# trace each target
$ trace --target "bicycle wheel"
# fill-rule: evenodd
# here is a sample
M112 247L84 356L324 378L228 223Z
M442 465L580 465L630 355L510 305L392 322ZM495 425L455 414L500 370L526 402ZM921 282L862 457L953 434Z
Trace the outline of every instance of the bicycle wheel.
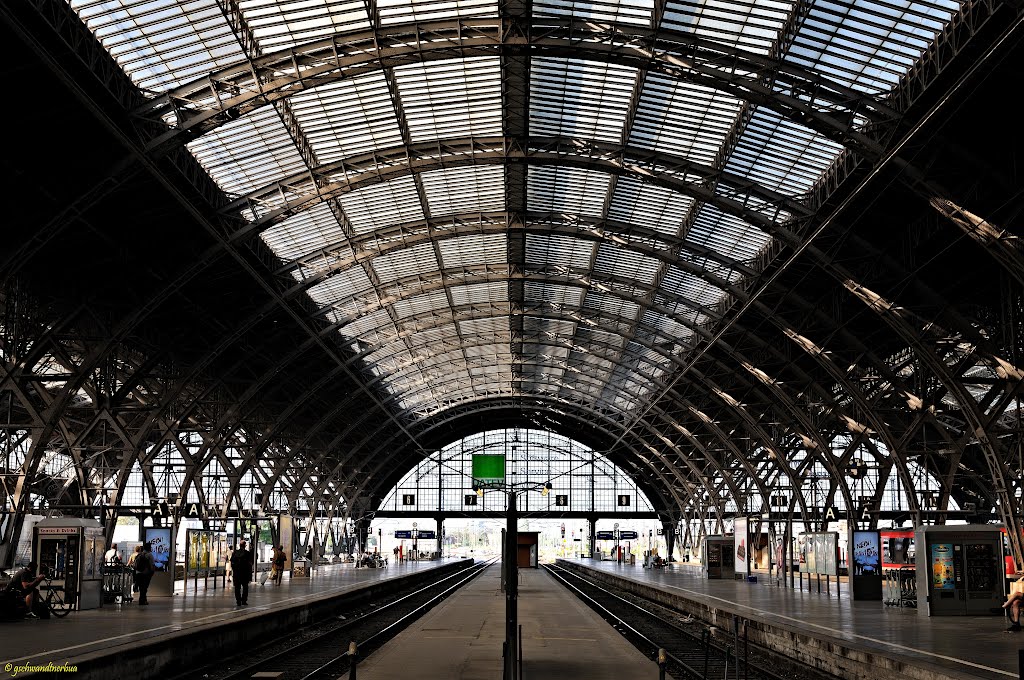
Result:
M50 589L47 599L47 604L51 614L59 618L63 618L71 612L72 607L64 599L62 591L57 589Z

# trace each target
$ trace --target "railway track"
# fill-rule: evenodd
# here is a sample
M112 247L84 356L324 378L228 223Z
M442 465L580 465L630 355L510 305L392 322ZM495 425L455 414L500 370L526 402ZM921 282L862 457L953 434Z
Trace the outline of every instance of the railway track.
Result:
M801 667L789 660L784 661L759 649L747 645L745 628L739 626L733 631L720 630L714 636L711 629L699 624L678 625L671 617L679 617L680 613L667 610L660 604L643 600L632 595L627 599L605 586L554 565L544 565L547 571L609 622L650 658L656 659L661 649L667 652L667 671L673 678L693 680L822 680L833 677L807 667Z
M281 672L280 680L306 680L335 679L348 671L355 655L364 658L434 606L474 578L497 560L491 560L475 564L421 588L403 594L383 604L372 604L352 616L340 617L333 622L305 628L293 635L270 642L239 656L187 674L188 678L203 677L212 680L249 680L257 672Z

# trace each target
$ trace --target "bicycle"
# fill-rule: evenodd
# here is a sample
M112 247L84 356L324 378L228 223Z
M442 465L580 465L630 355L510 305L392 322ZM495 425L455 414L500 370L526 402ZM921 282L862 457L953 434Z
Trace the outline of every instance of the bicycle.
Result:
M47 593L45 600L45 605L51 614L59 618L64 618L72 611L72 605L64 600L64 587L52 585L52 576L47 572L43 582L40 586L40 590L45 589Z

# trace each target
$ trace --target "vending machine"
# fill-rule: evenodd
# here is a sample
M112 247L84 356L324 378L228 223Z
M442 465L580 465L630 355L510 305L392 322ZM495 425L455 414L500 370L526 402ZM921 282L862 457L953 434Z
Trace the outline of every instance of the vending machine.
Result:
M1004 600L1003 557L1000 525L964 525L960 526L926 526L917 528L915 533L918 609L922 616L955 615L990 615L993 609L1001 614L1000 606Z
M703 566L706 579L733 579L735 574L734 547L734 536L707 536L704 541Z

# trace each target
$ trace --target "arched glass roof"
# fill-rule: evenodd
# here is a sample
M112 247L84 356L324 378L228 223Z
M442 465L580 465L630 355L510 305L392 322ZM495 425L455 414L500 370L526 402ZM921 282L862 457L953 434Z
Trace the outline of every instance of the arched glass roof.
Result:
M437 511L466 513L506 510L506 494L487 492L477 497L472 488L472 459L475 454L503 455L505 459L506 483L524 490L517 502L519 511L525 513L593 512L627 515L633 512L655 512L652 503L629 475L598 452L570 438L546 431L518 428L505 428L478 433L449 444L423 460L387 494L377 510L432 513ZM544 496L539 489L548 481L552 484L552 491Z
M259 236L280 259L279 275L292 282L290 295L307 294L356 354L372 383L386 390L401 409L420 415L493 396L540 395L627 414L657 392L720 318L733 288L756 274L781 242L806 230L820 199L816 193L847 154L869 161L898 115L891 95L959 9L957 2L730 2L633 0L620 2L361 1L73 0L69 3L151 103L139 113L167 126L152 151L183 144L232 201L221 217L232 224L245 220L233 238Z

